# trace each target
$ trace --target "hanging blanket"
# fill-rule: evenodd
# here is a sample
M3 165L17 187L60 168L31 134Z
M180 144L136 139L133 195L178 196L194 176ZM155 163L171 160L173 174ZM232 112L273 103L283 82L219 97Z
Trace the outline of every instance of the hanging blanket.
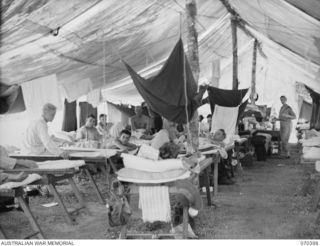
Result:
M310 128L313 129L320 130L320 94L314 91L310 88L306 86L306 88L310 94L310 95L312 99L312 110L310 122Z
M240 105L248 90L249 89L233 90L229 90L221 89L213 87L208 87L208 92L210 103L211 111L214 112L215 105L217 105L225 107L236 107ZM240 110L239 113L241 113Z
M21 87L16 85L10 86L0 83L0 114L18 113L19 112L25 111L26 107L25 108L24 100Z
M236 113L236 109L235 111L236 117L234 114L231 119L236 121L231 123L235 123L234 127L235 126L236 126L240 115L242 114L246 106L247 102L247 101L241 104L242 101L248 91L248 89L235 90L229 90L221 89L213 87L207 87L209 98L211 110L213 114L214 117L218 117L217 116L222 118L225 117L220 115L218 116L215 112L215 107L216 105L227 108L238 108ZM212 124L214 125L214 120L212 120ZM220 127L223 128L224 130L224 127ZM228 134L227 130L226 133ZM214 127L213 126L212 131Z
M197 85L194 80L189 64L184 53L182 40L180 39L176 45L170 56L162 68L158 75L147 79L143 78L134 71L128 64L124 63L137 89L143 98L153 111L161 115L172 122L179 123L187 123L187 116L185 110L185 105L187 105L189 119L191 119L198 106L193 98L197 95ZM184 72L187 88L187 102L185 99L184 88ZM183 68L185 63L185 69Z

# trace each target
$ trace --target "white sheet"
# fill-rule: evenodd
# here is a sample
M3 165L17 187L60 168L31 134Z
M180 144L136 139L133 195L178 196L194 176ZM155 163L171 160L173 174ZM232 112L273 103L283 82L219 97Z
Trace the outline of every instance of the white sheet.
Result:
M162 129L157 133L156 133L154 137L151 141L151 146L156 149L159 149L163 144L168 142L170 141L169 136L169 134L167 130L166 129Z
M135 183L150 184L157 184L170 182L183 179L189 178L191 174L191 172L185 169L173 170L161 173L146 172L142 171L138 171L134 169L128 168L121 168L117 173L118 177L118 180L122 181ZM171 175L168 173L173 173L176 175Z
M316 147L311 147L311 149L303 155L303 158L313 160L320 160L320 148Z
M218 153L220 154L221 158L226 159L228 158L228 155L225 149L222 148L218 148L216 149L211 150L200 152L204 155L206 155Z
M142 158L144 158L154 160L154 161L159 159L159 150L154 148L150 146L144 145L142 145L139 150L138 154L136 155Z
M97 107L103 100L103 98L101 92L101 88L100 88L93 90L88 93L87 98L87 102L91 104L93 107Z
M127 168L135 169L137 170L151 172L163 172L165 171L177 169L184 168L182 161L183 160L177 159L156 160L158 161L147 159L136 156L123 153L121 156L123 157L124 166Z
M69 160L53 160L55 161L51 161L37 162L38 168L39 169L53 169L51 170L58 169L76 168L78 168L86 164L85 163L83 160L77 160L73 161Z
M37 174L29 174L27 177L27 178L20 182L8 182L1 185L0 186L0 190L3 189L11 189L19 187L22 187L32 183L36 181L41 179L41 176Z
M213 114L212 119L212 123L211 132L213 133L218 130L220 129L224 129L227 135L227 139L235 134L235 128L238 115L238 113L239 107L224 107L217 105L215 105L214 113Z
M314 138L306 139L301 140L302 145L305 147L320 146L320 137L312 137Z
M315 168L317 172L320 172L320 161L316 161L315 164Z
M56 106L59 111L62 107L61 98L58 87L56 75L55 74L39 78L28 82L22 83L22 89L24 100L28 114L31 116L35 116L39 117L41 114L43 105L46 103L51 103Z
M69 157L84 158L95 158L104 157L104 155L100 152L76 152L68 154L71 156Z
M142 218L144 222L148 222L161 221L167 222L171 221L171 212L169 196L169 190L168 186L139 186L139 207L142 211Z
M85 148L73 146L68 146L70 147L63 147L62 149L66 151L71 152L70 155L74 157L100 157L98 156L109 157L114 155L120 150L114 149L103 149L89 148ZM91 154L89 153L92 152Z
M86 79L81 80L76 83L74 81L70 81L70 82L65 81L60 85L63 92L68 101L68 102L72 102L80 97L89 93L92 87L92 83L90 79L86 78Z

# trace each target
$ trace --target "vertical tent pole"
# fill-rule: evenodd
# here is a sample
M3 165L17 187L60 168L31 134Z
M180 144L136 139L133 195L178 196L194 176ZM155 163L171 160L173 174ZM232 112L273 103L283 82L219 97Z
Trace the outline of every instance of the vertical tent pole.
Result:
M232 88L233 90L237 90L238 88L238 64L237 45L237 17L234 15L232 15L231 19L231 23L232 41L232 45L233 63L233 71Z
M194 78L196 83L198 83L199 75L200 71L199 62L198 37L198 35L195 27L197 11L196 4L196 0L186 0L186 11L187 33L187 44L188 50L187 55ZM198 114L196 110L193 117L190 121L190 125L189 126L191 135L191 139L188 139L187 143L188 147L187 148L187 152L195 152L198 150L199 142L198 136L199 130Z
M250 97L252 104L255 104L256 86L256 72L257 54L257 46L258 42L255 38L253 49L252 69L252 73L251 88L251 93Z

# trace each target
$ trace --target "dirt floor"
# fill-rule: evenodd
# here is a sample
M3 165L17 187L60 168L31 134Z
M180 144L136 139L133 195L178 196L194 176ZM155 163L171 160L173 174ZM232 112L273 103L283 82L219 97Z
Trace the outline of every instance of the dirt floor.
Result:
M204 208L195 220L194 231L200 239L320 239L320 226L315 224L316 213L309 210L313 193L313 186L301 165L297 164L298 151L294 146L291 159L281 159L274 157L270 158L265 162L255 162L252 167L244 167L243 179L236 174L236 184L228 186L219 186L219 195L213 199L216 206L206 207L205 194L203 194ZM90 214L80 210L76 217L78 224L74 226L68 225L58 207L44 208L41 204L51 202L53 198L35 197L30 199L31 207L47 239L105 239L118 238L118 228L107 229L107 219L106 208L98 203L91 187L86 183L77 179L77 183L87 203ZM31 232L29 224L22 212L12 211L0 214L0 224L9 238L22 238ZM138 218L140 213L137 209L137 198L133 197L132 202L135 211L128 230L136 232L149 230L147 226ZM73 207L77 203L68 185L62 185L58 187L68 207ZM103 178L98 176L101 190L106 194L106 188L103 184Z

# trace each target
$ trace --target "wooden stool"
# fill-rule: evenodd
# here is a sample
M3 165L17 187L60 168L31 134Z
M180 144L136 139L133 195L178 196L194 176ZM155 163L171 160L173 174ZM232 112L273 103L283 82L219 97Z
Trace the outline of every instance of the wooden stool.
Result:
M20 206L27 217L29 221L34 232L34 233L24 238L24 239L28 239L34 236L36 236L40 239L44 239L43 233L35 218L32 213L28 204L24 199L25 193L22 187L21 187L10 190L0 190L0 197L15 198L18 200ZM0 227L0 236L6 239L6 235Z

